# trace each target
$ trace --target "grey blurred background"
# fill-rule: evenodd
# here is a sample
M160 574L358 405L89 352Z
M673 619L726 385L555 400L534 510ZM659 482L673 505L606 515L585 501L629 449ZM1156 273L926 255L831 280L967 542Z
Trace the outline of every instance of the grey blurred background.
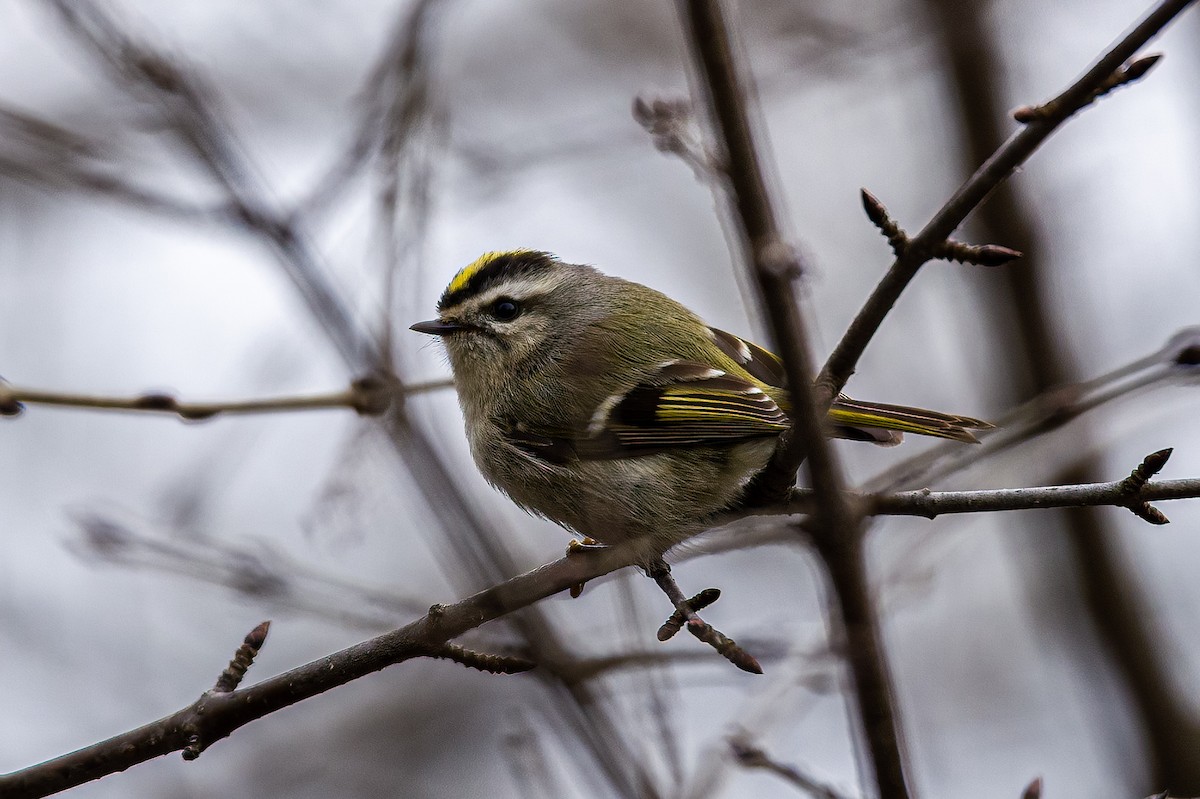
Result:
M204 86L223 146L243 168L238 184L292 225L305 259L326 276L363 330L388 343L398 374L414 383L448 376L440 349L406 327L427 317L451 274L485 250L532 246L664 289L719 327L762 338L765 329L743 297L712 190L678 159L658 152L629 112L635 97L681 99L689 92L688 54L671 4L637 2L209 2L102 4L116 31L159 48ZM265 617L275 624L249 680L276 673L390 628L486 584L461 553L486 551L446 526L376 423L342 410L184 422L168 417L33 407L0 425L0 772L15 770L173 712L211 685L244 633ZM826 652L821 578L803 547L774 545L683 559L674 571L686 591L718 584L725 595L705 616L763 658L766 677L744 676L692 640L654 641L667 603L635 573L597 581L577 601L557 596L536 609L565 665L552 676L491 677L445 662L409 662L256 722L188 764L172 755L74 790L72 796L794 796L798 790L776 775L737 764L731 735L854 796L858 786L839 666ZM53 3L0 0L0 376L19 386L99 394L167 390L196 401L336 390L357 375L284 272L295 263L256 228L229 218L229 190L164 117L153 95L97 56ZM1121 509L881 521L870 547L914 787L923 796L1015 797L1038 774L1049 798L1141 796L1166 787L1200 787L1197 636L1200 502L1164 503L1173 525L1153 529ZM930 263L888 318L847 389L855 396L994 418L1048 386L1095 377L1160 349L1175 332L1200 322L1198 18L1189 14L1154 43L1167 57L1144 83L1118 92L1069 122L959 234L1029 254L1012 272ZM822 359L889 263L890 250L862 214L857 190L865 185L914 233L999 140L1017 128L1005 111L1058 93L1146 11L1140 1L739 3L732 6L789 230L814 267L802 286ZM1149 451L1177 448L1163 477L1200 476L1196 381L1183 374L1130 394L1022 446L939 480L933 488L984 488L1123 477ZM469 459L452 390L413 393L405 408L518 570L560 556L568 534L522 513L483 483ZM932 444L912 441L894 450L839 443L855 483L864 482ZM484 648L526 647L529 629L500 621L471 639ZM576 684L567 665L621 653L650 653Z

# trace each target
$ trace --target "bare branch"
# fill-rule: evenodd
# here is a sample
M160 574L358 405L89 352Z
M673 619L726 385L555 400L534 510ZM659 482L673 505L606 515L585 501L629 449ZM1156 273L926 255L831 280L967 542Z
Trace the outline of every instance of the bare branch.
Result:
M209 692L192 705L154 723L43 764L0 777L0 789L14 799L48 795L178 749L195 753L257 718L393 664L420 656L449 657L472 664L488 662L505 671L517 670L524 663L506 658L490 661L463 650L447 650L445 644L466 631L546 597L628 565L647 561L646 542L636 542L575 554L522 575L449 606L435 606L425 617L393 632L303 666L252 687L227 693ZM1040 489L1049 493L1075 491L1075 500L1089 503L1097 491L1105 501L1094 503L1126 505L1160 499L1200 496L1200 480L1151 483L1146 481L1165 461L1165 453L1155 453L1127 479L1100 486ZM890 501L926 516L931 496L936 504L941 499L929 492L911 492L896 499L868 498L868 504L880 509ZM1005 492L959 492L959 498L939 504L935 513L955 512L949 503L956 500L963 509L979 510L979 494L1001 495ZM1043 497L1032 502L1025 500L1021 507L1048 507L1055 503ZM679 595L681 605L689 601ZM1003 499L994 502L999 510Z
M860 357L893 305L924 263L934 256L937 249L992 190L1024 163L1060 125L1114 85L1114 77L1127 74L1121 66L1194 0L1164 0L1139 24L1097 61L1095 65L1057 97L1040 107L1040 112L979 167L911 241L876 287L830 355L816 382L827 392L826 406L852 375Z
M351 408L361 415L379 416L387 410L391 401L392 389L383 377L370 376L355 380L346 390L328 394L234 401L200 402L181 401L166 392L147 393L134 397L118 397L76 394L17 387L0 378L0 416L18 416L27 404L82 408L97 410L112 410L174 414L184 421L204 421L223 414L271 413L338 408ZM423 384L418 390L438 388L440 384Z
M988 490L935 492L927 489L886 494L847 494L851 500L862 505L864 514L920 516L932 519L945 514L972 513L1071 507L1100 506L1125 507L1153 525L1167 524L1168 520L1148 502L1200 497L1200 477L1151 483L1147 478L1159 470L1172 450L1167 449L1149 455L1129 477L1119 481L1071 485ZM814 491L794 488L786 504L748 509L737 514L770 515L778 513L808 513L818 501ZM721 521L733 521L733 514Z
M818 799L847 799L847 795L839 792L830 786L805 773L796 767L780 763L767 755L763 750L744 738L736 737L730 739L729 744L735 759L742 767L764 769L777 775L797 788Z
M680 5L694 55L703 74L709 108L728 161L728 176L736 218L740 224L744 263L751 265L791 390L792 429L781 438L767 467L756 477L747 495L750 503L781 496L794 485L797 470L804 458L817 499L814 542L828 573L838 614L830 623L847 639L836 643L849 661L855 689L856 706L870 755L870 774L884 799L906 799L907 794L892 698L864 564L861 520L842 493L843 480L834 451L825 438L825 414L833 395L818 397L812 382L813 370L806 330L791 282L803 271L798 254L785 244L767 188L759 152L755 146L745 102L749 82L739 78L733 46L719 0L684 0Z
M673 635L672 628L678 629L674 622L677 617L684 619L688 631L700 640L708 644L738 668L749 673L762 674L761 667L755 658L729 638L706 622L697 615L695 605L681 591L671 575L669 566L660 558L647 569L647 573L670 598L676 609L672 616L659 630L659 640L665 640ZM698 594L697 601L711 600L708 604L716 598L709 594L701 600ZM671 632L664 638L664 630Z
M251 721L394 664L418 657L447 657L445 644L471 629L575 585L646 559L645 543L633 542L578 556L567 557L511 579L451 605L434 605L428 614L402 628L335 653L247 688L224 693L208 691L191 705L157 721L61 757L0 777L0 793L8 799L32 799L67 789L174 751L206 748Z
M977 265L988 266L999 266L1021 257L1021 253L1010 248L997 245L973 245L952 239L947 239L934 248L933 257ZM912 241L910 237L890 215L881 201L869 191L862 189L861 194L863 205L869 219L885 237L896 256L901 258Z

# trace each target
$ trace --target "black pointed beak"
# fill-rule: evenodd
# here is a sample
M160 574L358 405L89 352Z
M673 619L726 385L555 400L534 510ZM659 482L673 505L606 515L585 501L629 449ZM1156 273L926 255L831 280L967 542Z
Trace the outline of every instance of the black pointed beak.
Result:
M440 320L430 320L416 323L410 326L411 330L422 333L440 336L444 336L459 331L466 329L466 326L459 323Z

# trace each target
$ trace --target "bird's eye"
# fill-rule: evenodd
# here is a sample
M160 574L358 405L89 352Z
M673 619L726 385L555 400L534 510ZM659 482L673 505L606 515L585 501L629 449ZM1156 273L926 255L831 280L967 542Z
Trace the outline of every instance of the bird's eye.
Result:
M510 321L516 318L521 312L521 307L517 302L511 299L504 298L498 300L491 306L490 313L494 318L500 321Z

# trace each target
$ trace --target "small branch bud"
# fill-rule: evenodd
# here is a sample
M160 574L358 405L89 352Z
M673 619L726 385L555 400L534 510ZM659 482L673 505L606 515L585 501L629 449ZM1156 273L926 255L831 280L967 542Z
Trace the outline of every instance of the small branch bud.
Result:
M1105 80L1097 86L1090 96L1081 104L1069 111L1068 116L1087 106L1116 89L1140 80L1161 60L1162 54L1152 54L1127 63L1116 70ZM1061 112L1061 102L1057 98L1039 106L1023 106L1013 111L1013 118L1024 125L1056 116Z
M994 267L1003 265L1022 256L1021 252L1010 248L998 245L972 245L952 239L948 239L935 249L933 254L937 257L962 263L990 267Z
M189 736L187 744L182 751L182 758L186 761L192 761L197 759L203 751L202 739L198 733L194 733Z
M1038 777L1033 780L1026 788L1022 795L1022 799L1041 799L1042 793L1042 778Z
M696 617L687 622L687 628L695 637L711 646L720 654L738 668L749 673L758 674L764 674L761 666L755 658L743 649L732 640L700 618Z
M910 241L909 237L898 224L890 216L882 202L870 192L864 188L861 192L862 203L869 220L884 234L896 257L902 256Z
M1137 81L1144 77L1162 59L1162 54L1153 54L1136 59L1128 63L1116 71L1098 90L1094 96L1093 100L1105 95L1115 89Z
M467 667L494 674L514 674L526 672L536 667L536 663L525 658L476 652L455 644L447 643L430 654L435 657L452 660Z
M236 689L244 677L247 670L252 664L265 641L270 627L270 620L261 623L248 633L229 664L219 677L213 689L214 693L229 693Z

